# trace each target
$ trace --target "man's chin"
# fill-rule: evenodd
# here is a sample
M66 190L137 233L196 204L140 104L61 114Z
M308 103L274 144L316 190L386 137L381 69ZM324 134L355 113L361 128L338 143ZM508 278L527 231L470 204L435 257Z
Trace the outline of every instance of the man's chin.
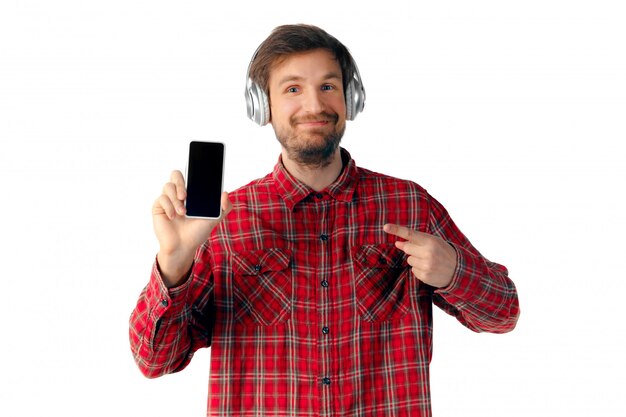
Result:
M289 152L291 159L301 165L311 167L324 167L329 165L332 161L332 157L335 152L326 153L328 152L320 153L322 152L300 151L296 151L294 152Z
M315 128L297 129L293 136L287 139L277 134L277 138L291 159L303 165L312 166L326 166L332 161L332 157L339 147L340 142L344 133L344 129L337 131L333 129L329 131L328 127Z
M288 153L291 159L301 164L311 166L327 166L332 161L332 157L339 147L339 141L327 140L329 139L321 138L310 138L303 146L293 147L286 147Z

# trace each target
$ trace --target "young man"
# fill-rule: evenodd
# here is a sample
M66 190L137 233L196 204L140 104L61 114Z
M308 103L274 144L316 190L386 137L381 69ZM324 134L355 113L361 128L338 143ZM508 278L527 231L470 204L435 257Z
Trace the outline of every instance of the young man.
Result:
M272 173L222 197L223 217L217 221L185 218L183 174L176 170L153 206L154 229L161 246L149 281L130 319L130 346L140 370L150 378L184 369L197 349L212 346L208 415L221 416L319 415L366 416L430 416L429 366L431 357L432 313L433 302L472 330L505 333L515 327L519 312L516 290L504 267L483 258L451 220L443 206L418 185L359 168L339 143L347 122L362 109L364 92L353 60L343 44L317 27L298 25L277 27L254 55L246 92L250 116L260 124L271 123L281 144L282 154Z

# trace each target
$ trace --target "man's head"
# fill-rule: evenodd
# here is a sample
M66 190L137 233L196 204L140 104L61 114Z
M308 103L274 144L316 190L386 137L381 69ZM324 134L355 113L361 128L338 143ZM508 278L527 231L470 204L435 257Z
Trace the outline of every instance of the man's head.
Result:
M337 149L345 128L346 116L351 119L362 109L364 95L355 64L347 48L336 39L321 29L307 25L287 25L276 28L257 50L249 69L250 83L254 83L255 94L262 95L260 102L267 106L257 123L263 124L270 119L278 139L290 158L302 164L311 165L325 165ZM356 95L358 106L353 105L352 100ZM350 102L346 104L346 90Z
M343 80L344 91L349 81L353 79L354 74L358 73L352 57L347 48L334 37L318 27L300 24L302 25L285 25L275 28L270 35L258 48L250 65L249 76L265 93L269 95L268 85L271 69L291 54L310 51L316 49L326 49L332 53L341 68Z

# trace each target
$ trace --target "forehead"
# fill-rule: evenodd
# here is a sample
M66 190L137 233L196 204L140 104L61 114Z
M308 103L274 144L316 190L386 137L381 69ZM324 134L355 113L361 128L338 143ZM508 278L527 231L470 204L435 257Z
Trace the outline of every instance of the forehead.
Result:
M285 79L293 78L306 79L317 79L333 77L342 78L342 72L339 63L332 52L325 49L317 49L309 51L301 52L290 54L277 60L271 67L269 75L269 84L276 84Z

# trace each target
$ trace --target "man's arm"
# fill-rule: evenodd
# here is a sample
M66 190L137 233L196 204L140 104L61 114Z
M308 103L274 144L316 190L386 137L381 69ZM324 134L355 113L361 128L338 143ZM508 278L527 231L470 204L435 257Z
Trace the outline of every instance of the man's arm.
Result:
M514 329L519 315L519 306L516 288L505 267L484 258L461 232L438 201L430 196L429 225L428 233L424 233L396 225L385 225L385 232L398 236L404 240L396 242L396 246L406 253L414 275L423 282L434 287L434 303L448 313L453 315L463 324L474 331L481 332L504 333Z
M462 324L476 332L505 333L515 328L519 315L519 304L516 288L508 276L508 270L503 266L488 260L464 248L458 248L458 266L451 284L446 287L435 290L433 297L434 303L448 313L455 316Z
M150 378L180 370L187 365L194 351L210 344L212 320L212 297L213 291L209 252L200 248L212 231L232 208L226 193L222 194L222 216L216 220L186 218L184 203L186 192L181 171L174 171L153 206L152 212L154 228L160 247L149 282L143 291L131 316L129 333L131 350L142 373Z
M142 292L130 317L129 337L132 354L140 370L146 377L153 378L182 370L187 366L194 352L200 348L210 346L213 320L213 284L206 261L207 253L201 253L201 257L197 259L190 277L180 286L168 289L163 282L158 266L158 262L155 262L149 282ZM193 305L189 305L189 300L195 300ZM199 300L203 300L201 305Z

